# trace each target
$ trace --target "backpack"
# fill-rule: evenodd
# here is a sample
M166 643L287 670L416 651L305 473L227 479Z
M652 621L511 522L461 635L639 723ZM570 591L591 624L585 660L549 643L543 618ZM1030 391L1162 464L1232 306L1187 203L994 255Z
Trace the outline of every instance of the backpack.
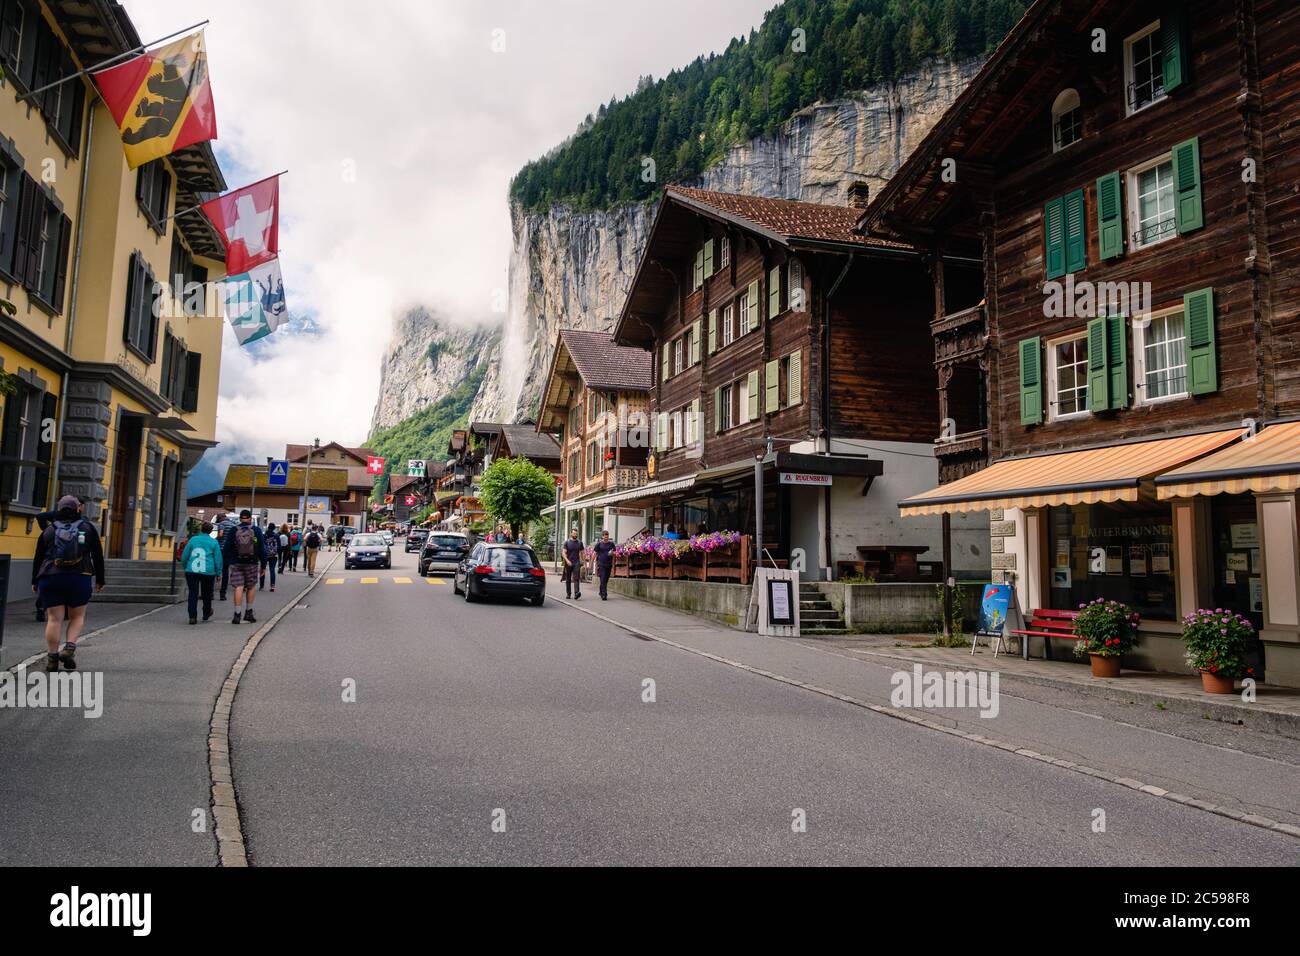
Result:
M300 534L298 530L294 530L290 537L290 542L293 547L296 548L298 547L300 540Z
M73 521L55 521L52 526L52 541L48 556L55 568L63 571L82 570L85 557L85 527L84 518Z
M309 548L318 548L320 545L320 535L314 531L307 536L306 543Z
M204 575L209 575L214 572L209 567L209 557L207 548L196 546L191 552L189 565L187 569L188 573Z
M277 534L269 533L264 536L264 550L267 557L272 557L277 554L279 545L279 539Z
M234 533L235 551L236 556L242 560L252 560L256 558L256 534L254 528L250 525L241 525L236 528Z

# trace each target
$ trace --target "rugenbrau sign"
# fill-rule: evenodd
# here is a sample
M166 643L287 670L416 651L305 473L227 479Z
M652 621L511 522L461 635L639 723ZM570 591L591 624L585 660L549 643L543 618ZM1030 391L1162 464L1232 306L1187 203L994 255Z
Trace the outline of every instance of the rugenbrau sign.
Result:
M780 484L824 486L830 486L833 482L832 476L828 475L788 472L779 472Z

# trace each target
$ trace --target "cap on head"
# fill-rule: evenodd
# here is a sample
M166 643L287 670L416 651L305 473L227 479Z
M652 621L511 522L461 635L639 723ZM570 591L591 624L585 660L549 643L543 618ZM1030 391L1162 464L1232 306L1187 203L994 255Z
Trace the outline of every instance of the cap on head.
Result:
M58 500L56 511L75 511L79 509L81 505L80 501L75 495L65 495Z
M240 513L241 520L246 518L251 519L252 515L251 510L247 509L243 509Z

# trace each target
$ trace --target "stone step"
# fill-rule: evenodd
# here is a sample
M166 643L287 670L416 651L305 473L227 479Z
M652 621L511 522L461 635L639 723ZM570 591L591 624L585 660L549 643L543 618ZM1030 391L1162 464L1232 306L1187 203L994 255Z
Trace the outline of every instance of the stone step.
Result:
M820 600L802 599L799 606L804 609L818 610L833 609L832 602L825 600Z
M817 620L842 620L841 615L833 609L813 610L800 609L800 619Z
M850 633L847 628L842 627L812 628L801 628L800 633L801 636L835 636L846 635Z

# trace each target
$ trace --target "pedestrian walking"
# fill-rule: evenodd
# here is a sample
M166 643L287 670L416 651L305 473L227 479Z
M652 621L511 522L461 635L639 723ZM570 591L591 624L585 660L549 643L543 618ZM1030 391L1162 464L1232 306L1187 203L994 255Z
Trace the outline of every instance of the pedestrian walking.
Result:
M306 549L305 556L305 568L309 578L314 576L317 554L323 540L321 533L313 526L306 536L304 544Z
M48 526L58 517L58 514L57 510L37 514L35 518L39 531L43 533ZM35 603L35 621L43 624L46 620L45 610L38 593Z
M302 534L299 529L294 528L289 535L290 539L290 571L295 573L298 569L298 561L302 544Z
M608 531L602 531L601 540L594 545L596 567L599 584L599 596L601 600L608 600L607 587L609 579L612 573L615 548Z
M39 534L33 559L32 586L46 612L45 633L47 648L46 672L57 672L61 663L69 671L76 669L75 651L85 620L86 607L94 590L103 591L105 568L101 540L95 528L82 514L82 504L76 496L66 495L59 499L55 519ZM67 623L66 637L62 632L65 619Z
M270 591L275 592L276 575L279 547L279 535L273 524L264 535L264 552L261 564L261 573L259 577L259 589L265 588L268 568L270 576Z
M188 596L188 624L193 625L198 624L198 606L201 598L203 606L203 621L208 621L213 616L213 593L215 581L222 573L224 564L221 549L211 535L213 524L204 522L199 533L190 537L181 556L181 564L185 574Z
M279 573L283 574L291 554L289 533L290 529L288 524L286 523L281 525L277 533L279 542Z
M224 550L226 539L238 526L231 512L222 516L216 526L216 541ZM224 602L227 598L230 568L228 563L223 567L220 590L220 600Z
M575 526L571 530L570 537L563 544L563 561L564 565L562 576L566 592L566 597L580 599L581 568L584 546L579 537L579 529Z
M225 535L222 550L223 568L234 591L234 605L233 624L241 623L240 605L246 600L247 606L242 615L243 622L256 623L253 606L257 589L261 557L264 552L264 537L260 529L253 525L251 511L245 508L240 514L240 521L236 528Z

